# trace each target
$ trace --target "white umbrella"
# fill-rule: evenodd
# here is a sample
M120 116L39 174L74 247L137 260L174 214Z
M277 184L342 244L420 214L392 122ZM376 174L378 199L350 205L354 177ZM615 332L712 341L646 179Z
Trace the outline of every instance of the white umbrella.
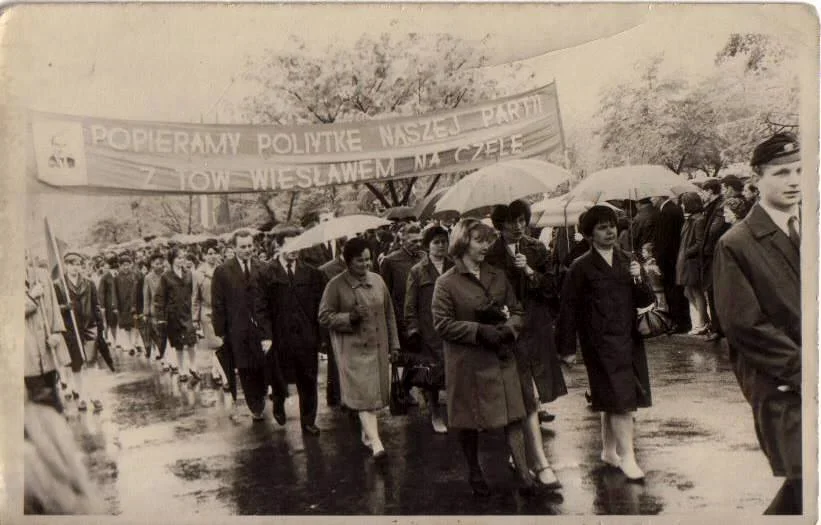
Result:
M536 159L515 159L494 164L481 169L465 177L450 188L438 202L435 207L436 213L454 211L463 214L470 211L495 205L508 204L513 201L531 195L552 192L560 185L572 177L571 173L556 165Z
M287 238L282 249L290 252L297 251L344 237L351 237L359 233L391 224L391 221L371 215L358 214L338 217L322 222L298 236Z
M639 200L652 197L662 197L675 195L687 192L699 192L696 186L663 166L653 165L633 165L601 170L590 175L568 193L572 200L578 200L598 202L613 200Z
M596 204L591 201L584 201L580 200L568 201L568 194L562 196L537 202L531 208L532 213L531 218L531 225L537 227L550 227L567 226L570 224L576 224L581 214ZM618 207L606 202L601 202L597 204L609 207L615 211L622 211Z

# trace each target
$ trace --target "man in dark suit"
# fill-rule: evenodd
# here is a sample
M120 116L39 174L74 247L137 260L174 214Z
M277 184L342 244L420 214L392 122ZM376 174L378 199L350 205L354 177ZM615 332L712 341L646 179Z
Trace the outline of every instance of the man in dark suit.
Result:
M639 200L637 206L638 211L633 219L631 232L633 240L633 252L639 254L641 251L642 246L647 243L654 243L656 240L656 233L658 226L660 212L653 204L651 198Z
M681 239L681 233L684 222L683 212L677 202L669 198L657 199L659 213L656 227L654 245L656 259L662 274L662 281L670 313L677 326L677 331L684 332L690 330L689 308L681 287L676 285L676 265Z
M791 134L777 134L756 147L753 156L754 181L760 190L761 200L746 217L717 242L714 273L716 308L727 338L734 370L744 395L752 407L757 437L775 476L787 478L765 514L802 514L801 375L801 307L799 210L801 169L799 144Z
M719 317L715 307L715 287L712 272L715 249L718 241L725 232L729 230L730 226L724 219L723 208L723 199L721 195L721 185L719 181L712 180L704 183L702 187L702 199L704 203L705 230L704 239L700 249L700 254L702 273L702 280L704 284L707 297L711 324L711 332L707 337L707 341L716 341L724 336ZM725 286L722 282L721 286Z
M287 386L282 384L281 378L271 374L272 346L270 340L265 344L261 342L261 335L255 309L255 300L261 269L259 262L252 261L253 243L252 233L247 230L241 230L234 234L232 243L236 256L215 269L212 284L212 323L215 333L231 351L235 366L238 370L247 405L253 415L254 421L262 421L268 382L276 392L287 392Z
M320 328L318 318L319 306L325 286L324 276L318 269L300 260L298 252L290 252L284 244L287 236L296 236L294 232L278 236L275 240L284 249L262 270L257 303L257 317L260 322L263 343L274 347L272 351L276 353L275 364L280 367L279 374L288 382L291 377L296 384L300 403L300 419L303 432L312 435L318 435L320 431L315 425L318 401L317 381L318 371L318 353L321 342ZM274 417L280 425L285 424L284 397L275 391Z

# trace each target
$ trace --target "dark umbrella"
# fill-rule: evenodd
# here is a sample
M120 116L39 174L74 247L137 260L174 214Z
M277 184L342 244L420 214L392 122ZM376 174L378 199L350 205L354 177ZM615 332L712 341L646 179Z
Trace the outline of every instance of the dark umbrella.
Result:
M227 347L227 343L225 343L215 352L219 363L225 374L228 382L229 390L232 394L232 398L236 401L237 393L236 374L234 370L234 361L232 351Z
M104 337L102 332L98 332L96 339L96 343L98 353L103 359L106 364L112 372L116 372L110 348Z
M450 187L446 187L435 190L418 202L414 211L416 217L420 220L424 220L433 216L436 204L447 191Z
M398 221L417 218L416 213L414 208L409 206L397 206L387 210L383 218L394 221Z

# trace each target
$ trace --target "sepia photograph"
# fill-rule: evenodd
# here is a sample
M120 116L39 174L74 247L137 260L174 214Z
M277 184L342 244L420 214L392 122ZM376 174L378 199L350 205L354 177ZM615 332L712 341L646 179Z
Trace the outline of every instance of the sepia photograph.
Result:
M602 523L622 515L651 520L756 523L776 514L802 524L817 521L819 21L814 7L800 4L398 3L334 4L37 4L5 6L0 22L0 290L0 367L0 522L33 524L47 514L134 523L223 522L250 516L309 518L372 516L397 522L461 522L508 516Z

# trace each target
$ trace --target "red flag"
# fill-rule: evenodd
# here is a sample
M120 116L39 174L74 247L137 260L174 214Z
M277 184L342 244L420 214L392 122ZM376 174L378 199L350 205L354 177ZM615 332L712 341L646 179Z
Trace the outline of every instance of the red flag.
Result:
M51 275L57 286L61 287L63 294L69 306L69 313L71 318L74 336L79 349L83 356L84 360L86 359L84 348L77 326L75 314L71 306L71 299L65 279L65 275L62 262L63 253L65 253L68 244L58 239L53 235L47 218L44 218L47 249L49 266L52 270Z

